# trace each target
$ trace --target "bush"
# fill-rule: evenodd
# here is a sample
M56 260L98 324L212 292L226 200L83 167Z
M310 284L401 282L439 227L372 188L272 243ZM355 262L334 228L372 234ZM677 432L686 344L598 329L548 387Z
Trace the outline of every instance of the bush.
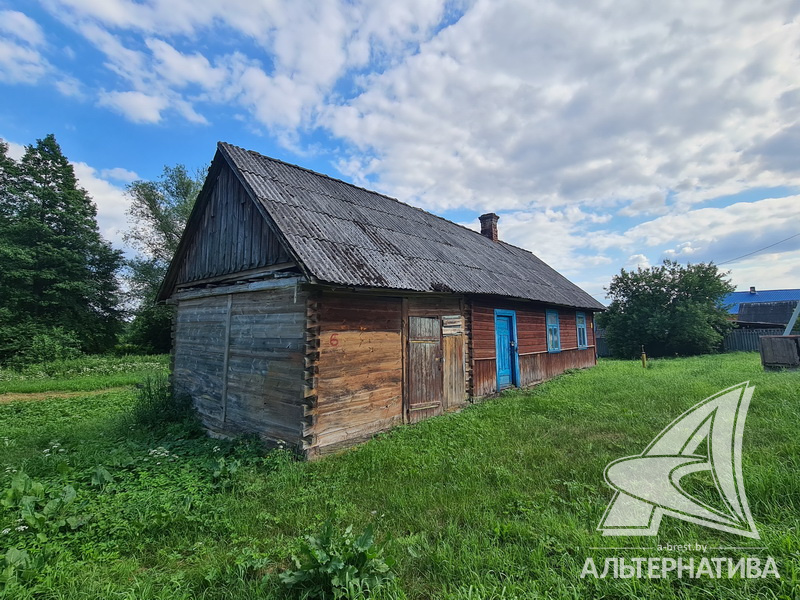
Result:
M657 357L711 353L720 350L724 336L733 326L724 303L724 297L735 288L716 265L703 263L684 265L666 259L662 265L631 271L622 270L620 274L613 277L607 291L612 301L605 312L598 315L598 326L605 328L609 347L615 357L634 358L640 355L643 346L648 356Z
M27 344L20 340L20 349L9 361L9 366L19 370L31 364L78 358L82 353L80 349L81 343L77 335L60 327L53 327L39 333L34 334Z
M337 535L330 521L324 524L319 536L306 536L299 556L292 556L295 567L280 574L281 581L288 587L298 592L302 599L316 598L337 600L342 598L351 599L368 598L394 581L395 576L391 569L394 562L383 557L383 549L376 544L372 527L368 526L360 536L356 537L350 525L342 535Z
M133 408L133 419L138 423L148 427L170 422L179 422L185 420L193 415L191 400L188 396L174 396L167 377L158 375L146 377L139 386L137 398Z

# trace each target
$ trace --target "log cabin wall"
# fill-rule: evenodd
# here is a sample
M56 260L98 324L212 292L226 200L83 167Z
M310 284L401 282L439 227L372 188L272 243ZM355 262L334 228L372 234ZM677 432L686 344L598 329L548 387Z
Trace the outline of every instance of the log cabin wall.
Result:
M324 291L313 297L309 312L315 323L319 347L314 389L313 426L307 449L308 456L321 454L354 444L403 422L402 404L403 384L401 316L402 300L398 297L387 297Z
M172 381L176 394L189 394L205 427L214 433L225 435L256 433L265 441L273 445L282 441L291 446L300 447L305 423L303 404L304 345L307 293L290 282L278 282L276 289L239 293L223 293L218 289L211 295L178 300L175 326L174 367Z
M523 387L552 378L568 369L588 367L596 364L594 331L592 313L585 312L587 324L587 349L578 349L577 341L576 314L576 310L522 302L473 300L470 309L472 356L471 394L477 398L498 392L495 328L495 309L513 310L516 314L519 372L519 384ZM561 339L561 352L547 352L546 313L547 309L558 310Z

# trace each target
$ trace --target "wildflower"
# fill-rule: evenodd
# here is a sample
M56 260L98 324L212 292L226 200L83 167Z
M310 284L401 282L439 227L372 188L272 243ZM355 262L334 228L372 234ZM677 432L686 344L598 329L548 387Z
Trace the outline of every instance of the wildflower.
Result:
M212 450L214 453L220 452L221 448L218 446L214 446Z
M161 457L166 457L170 456L170 452L165 448L160 446L150 450L149 453L150 456Z
M3 529L1 533L0 531L0 534L5 535L9 534L11 531L10 527L5 529Z
M21 532L26 530L29 528L25 525L21 525L17 527L16 526L16 531L17 531Z

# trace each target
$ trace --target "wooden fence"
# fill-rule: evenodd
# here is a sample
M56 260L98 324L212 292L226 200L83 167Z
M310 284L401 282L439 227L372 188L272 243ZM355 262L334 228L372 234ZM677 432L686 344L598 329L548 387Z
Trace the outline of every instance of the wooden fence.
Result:
M723 341L723 352L746 351L759 352L759 337L766 335L781 335L784 330L775 328L765 329L745 329L737 328L729 332L725 337Z

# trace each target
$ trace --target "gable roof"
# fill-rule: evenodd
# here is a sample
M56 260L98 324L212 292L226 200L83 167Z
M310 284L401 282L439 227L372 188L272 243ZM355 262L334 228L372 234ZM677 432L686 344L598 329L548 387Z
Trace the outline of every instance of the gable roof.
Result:
M749 291L741 291L733 292L727 295L722 303L731 305L728 310L730 314L738 314L740 310L740 304L771 302L800 301L800 289L782 289L778 290L757 290L753 293Z
M311 281L335 285L429 292L447 292L495 295L592 310L604 310L604 306L528 251L503 242L495 242L475 231L378 193L226 143L220 141L215 162L221 157L228 163L253 198L272 222Z

